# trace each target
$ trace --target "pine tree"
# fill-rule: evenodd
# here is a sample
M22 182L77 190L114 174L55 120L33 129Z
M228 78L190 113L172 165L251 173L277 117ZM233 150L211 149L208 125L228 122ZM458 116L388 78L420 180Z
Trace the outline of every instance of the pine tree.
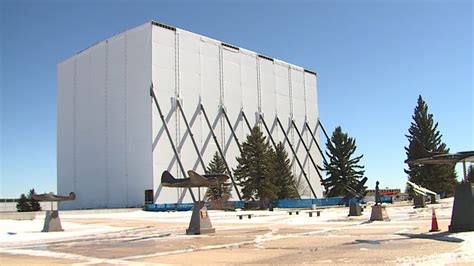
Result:
M469 183L474 183L474 166L472 165L470 165L467 170L466 181L471 182Z
M27 198L25 195L26 194L21 194L21 196L18 202L16 207L18 212L24 212L31 211L31 208Z
M206 197L211 201L216 200L222 200L227 201L231 196L231 183L225 183L220 186L221 187L215 188L209 188L206 193ZM206 170L209 173L220 173L229 174L227 170L226 166L224 162L218 153L216 152L213 156L213 157Z
M299 196L296 185L295 179L291 171L291 165L290 160L282 142L279 142L276 147L275 152L271 155L273 155L273 160L275 172L275 183L278 187L278 199L288 199L299 198Z
M348 134L344 133L343 132L340 126L335 129L330 139L326 144L327 149L326 154L329 159L328 161L324 163L324 169L327 173L328 177L322 181L322 185L326 188L326 197L332 197L345 195L347 193L345 188L348 186L353 188L360 180L364 174L364 166L358 165L363 155L351 158L356 150L355 139L348 137Z
M242 198L248 200L254 199L257 200L272 200L277 199L278 188L275 184L275 176L271 153L272 149L258 126L255 126L251 131L250 135L247 136L246 141L242 145L242 152L239 158L237 157L238 164L234 172L235 177L239 181L241 186Z
M29 204L31 208L31 211L40 211L41 209L40 203L31 196L36 195L35 190L33 189L31 189L28 195Z
M434 123L433 114L428 113L428 107L426 103L420 95L418 99L417 105L414 111L413 120L406 136L409 142L409 146L405 147L407 159L410 160L426 157L427 152L448 153L449 150L441 140L442 136L438 129L438 123ZM409 164L405 172L408 176L409 180L421 186L429 189L438 193L444 193L451 196L457 183L454 165L413 165Z

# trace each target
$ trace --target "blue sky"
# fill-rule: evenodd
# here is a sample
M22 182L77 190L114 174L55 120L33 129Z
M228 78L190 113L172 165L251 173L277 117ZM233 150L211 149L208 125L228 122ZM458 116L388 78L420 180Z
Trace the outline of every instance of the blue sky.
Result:
M195 3L190 1L45 1L0 0L0 48L1 120L0 197L15 197L33 187L40 192L56 191L56 64L98 41L151 20L155 20L233 44L314 70L318 73L319 108L321 119L329 132L339 125L358 142L357 154L364 154L363 162L371 187L379 179L382 186L403 188L406 177L404 171L406 136L417 98L421 94L427 102L445 142L452 151L474 150L473 63L473 3L467 0L441 1L355 1L211 1Z

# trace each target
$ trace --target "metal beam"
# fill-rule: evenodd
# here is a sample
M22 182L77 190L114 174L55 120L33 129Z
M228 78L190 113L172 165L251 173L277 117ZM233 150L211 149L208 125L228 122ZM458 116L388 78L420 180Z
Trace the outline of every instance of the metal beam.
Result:
M308 123L306 122L305 121L305 126L306 126L311 136L319 151L324 161L324 163L328 164L327 163L327 161L324 154L315 137Z
M186 177L186 172L183 166L176 148L172 139L171 135L167 126L167 124L156 97L153 87L153 82L150 87L150 94L157 108L164 127L176 158L181 171L184 177L185 175ZM193 192L190 187L188 189L193 200L193 202L197 202Z
M301 170L303 175L306 180L314 198L318 198L311 184L302 164L297 156L296 152L293 147L278 117L276 117L277 122L284 135L287 142L295 158ZM268 135L271 136L271 133L262 115L260 114L259 116L266 130ZM270 138L273 142L274 144L274 142L270 136Z
M276 143L273 138L268 128L263 120L264 119L262 119L264 126L267 132L269 138L276 152L277 147ZM298 196L301 200L301 196L299 194L298 189L295 185L295 188L298 193ZM300 170L304 171L303 169Z
M248 120L243 110L241 110L241 114L244 119L245 122L249 130L250 133L252 129ZM276 151L276 144L268 130L267 129L267 133L269 137L270 141L271 141L274 148ZM298 197L301 198L301 197L298 192ZM296 191L298 191L297 187L295 187Z
M243 117L246 124L249 130L250 133L252 129L252 128L243 110L241 110L242 117Z
M194 138L194 134L192 132L189 124L183 110L179 100L177 98L176 101L178 107L186 126L188 132L192 141L194 147L199 159L201 165L204 171L205 172L207 173L206 167L201 155L198 147Z
M218 142L216 135L215 135L211 124L206 113L203 105L201 104L200 103L200 107L213 138L222 159L223 160L234 187L238 196L239 200L242 200L240 193L237 187L237 185L233 177L232 172L227 162L224 154Z
M295 123L293 119L291 119L292 124L296 131L303 146L307 153L309 158L313 165L322 183L323 179L318 167L313 158L308 147L304 141L303 137L301 133ZM277 116L277 120L279 121L279 119Z
M234 139L238 147L240 153L242 153L242 149L240 143L236 134L228 117L226 111L224 107L221 107L221 110L224 115L226 121L232 133Z
M318 123L322 130L328 141L328 143L332 143L330 141L330 138L327 133L322 124L320 120L318 118Z

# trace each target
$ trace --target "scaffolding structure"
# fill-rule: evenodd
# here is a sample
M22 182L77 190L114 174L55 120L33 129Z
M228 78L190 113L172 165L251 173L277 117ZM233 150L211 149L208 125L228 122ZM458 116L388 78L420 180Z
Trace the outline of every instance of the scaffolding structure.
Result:
M232 183L239 200L242 200L238 185L233 176L232 171L227 162L226 157L219 142L205 110L204 105L200 102L199 107L201 112L205 119L207 125L220 155L231 178ZM314 198L318 198L312 186L303 164L300 160L295 149L288 136L278 116L275 116L274 120L278 125L284 136L286 142L292 153L297 164L309 187ZM179 154L173 141L166 122L153 89L153 83L150 88L150 94L156 106L177 161L183 176L187 176L182 163ZM207 174L206 167L193 134L187 118L180 103L179 99L175 99L178 112L180 113L191 139L199 161L203 169ZM301 132L292 118L290 128L294 128L304 148L305 154L309 158L321 181L323 180L319 167L313 158L308 147L305 142ZM231 132L232 137L240 152L242 152L241 144L234 130L231 122L227 114L225 107L220 106L218 116L223 116L227 125ZM259 119L257 124L262 124L274 149L277 147L276 143L262 113L258 114ZM304 126L308 131L312 139L316 145L322 158L326 162L324 154L313 133L307 121L305 121ZM249 132L253 129L252 128L244 111L245 110L241 110L238 119L237 124L242 118ZM323 131L327 139L329 138L319 119L317 124ZM190 188L189 190L194 202L196 202L193 192Z

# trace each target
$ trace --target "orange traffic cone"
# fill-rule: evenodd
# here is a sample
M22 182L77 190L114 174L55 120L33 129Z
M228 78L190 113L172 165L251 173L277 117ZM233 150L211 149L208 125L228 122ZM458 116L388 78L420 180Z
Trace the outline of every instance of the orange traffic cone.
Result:
M435 213L435 209L433 207L432 212L432 221L431 230L428 232L436 232L441 230L438 227L437 218Z

